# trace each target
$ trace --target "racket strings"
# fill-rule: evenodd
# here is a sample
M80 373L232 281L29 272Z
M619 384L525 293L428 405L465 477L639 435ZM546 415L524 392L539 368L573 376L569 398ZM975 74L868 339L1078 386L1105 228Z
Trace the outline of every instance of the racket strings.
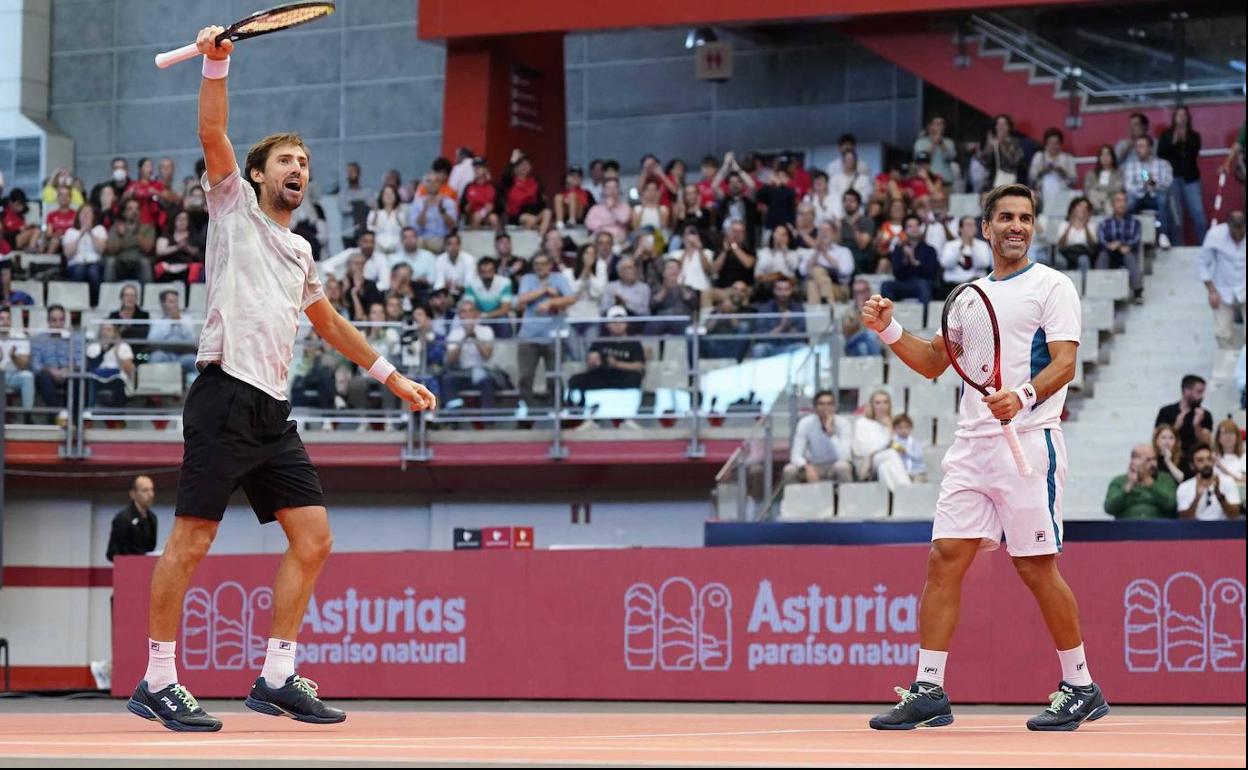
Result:
M962 291L949 310L947 321L949 349L954 356L959 369L971 380L983 387L996 387L996 342L990 312L977 291Z
M247 34L273 31L286 28L329 15L335 9L331 3L322 5L315 5L274 12L250 21L238 28L238 33Z

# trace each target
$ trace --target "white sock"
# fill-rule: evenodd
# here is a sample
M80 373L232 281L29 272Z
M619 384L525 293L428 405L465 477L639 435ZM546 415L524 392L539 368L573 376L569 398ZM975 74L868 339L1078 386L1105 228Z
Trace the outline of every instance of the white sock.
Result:
M176 641L163 642L149 639L149 657L147 669L144 678L148 685L149 692L155 693L177 682L177 676L175 664L175 657Z
M1058 654L1061 664L1064 681L1072 686L1079 687L1091 685L1093 681L1086 660L1083 643L1077 647L1066 651L1059 650Z
M921 648L919 652L919 657L916 681L927 683L943 687L947 656L947 651L926 650Z
M287 679L295 673L295 658L297 643L270 637L268 641L266 658L263 666L262 675L269 687L279 688L285 685Z

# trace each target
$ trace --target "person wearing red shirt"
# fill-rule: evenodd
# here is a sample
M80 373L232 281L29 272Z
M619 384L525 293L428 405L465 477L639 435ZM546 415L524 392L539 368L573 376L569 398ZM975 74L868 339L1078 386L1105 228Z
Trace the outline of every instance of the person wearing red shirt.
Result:
M595 202L594 197L582 186L583 176L583 170L578 166L571 166L565 176L565 189L556 195L554 203L556 226L562 228L564 224L575 225L583 223L588 210Z
M785 153L788 160L786 167L790 177L789 185L794 188L797 200L801 200L811 190L813 183L811 176L797 156L790 153Z
M468 228L488 227L498 229L499 221L495 211L497 192L484 158L478 156L473 159L474 180L464 187L460 202L461 213Z
M541 184L532 174L532 165L526 154L517 149L513 151L509 168L505 173L499 190L500 194L496 203L496 211L506 216L506 224L517 225L543 233L550 228L552 221L552 212L546 204Z
M159 230L165 227L165 213L163 203L164 184L158 179L153 179L153 164L150 158L141 158L139 162L139 177L127 186L122 196L122 203L131 198L138 200L140 204L140 224L155 226Z
M46 239L44 252L48 254L60 254L62 247L62 238L67 230L74 226L76 218L76 211L71 207L72 191L68 186L60 186L57 191L57 208L51 210L46 213L44 230Z

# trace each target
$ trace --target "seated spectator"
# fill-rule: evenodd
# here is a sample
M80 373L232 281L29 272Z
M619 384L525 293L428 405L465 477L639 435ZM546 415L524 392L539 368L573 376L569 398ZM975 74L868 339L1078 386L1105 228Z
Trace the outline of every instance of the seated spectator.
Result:
M513 335L510 321L514 295L511 281L497 275L498 260L488 255L477 260L476 274L470 278L464 292L463 298L472 302L475 310L487 323L496 337L509 338Z
M474 301L467 296L460 301L458 320L448 335L446 341L445 367L443 377L445 399L454 399L460 391L470 388L480 391L480 408L493 410L497 405L495 395L500 383L507 383L506 374L491 365L494 348L494 331L489 325L479 324L480 313Z
M979 231L978 219L973 216L963 216L959 222L959 234L957 239L949 241L944 245L940 258L940 264L943 270L942 279L945 284L950 287L985 276L992 268L992 252L987 243L976 237Z
M551 227L552 213L546 202L540 181L532 175L532 165L527 156L518 149L512 152L510 165L502 178L496 203L496 211L507 225L515 225L543 233Z
M20 394L20 406L27 414L22 416L24 421L30 421L29 411L34 407L35 391L35 378L31 368L31 344L24 334L12 330L12 310L7 306L0 306L0 371L4 371L5 379L4 396L15 393Z
M665 250L666 240L665 233L669 232L671 221L670 207L661 204L660 184L656 181L651 179L644 182L641 191L640 202L631 209L631 229L635 232L647 227L656 237L655 251L661 252Z
M1176 486L1192 475L1190 467L1190 457L1185 457L1177 433L1171 424L1163 424L1155 427L1152 438L1152 444L1156 461L1159 467L1171 476Z
M443 370L446 352L446 340L449 333L445 328L444 318L447 312L434 306L418 305L411 314L411 322L401 335L400 361L407 374L440 396L440 375ZM431 299L439 298L445 302L447 295L445 291L435 292Z
M893 419L894 439L893 447L901 458L906 472L913 483L926 483L927 477L926 461L922 444L918 438L912 435L913 429L913 423L910 417L903 413Z
M431 173L426 176L425 182L421 189L426 190L423 194L419 193L410 204L408 212L408 225L415 229L422 243L432 251L440 251L443 247L445 239L456 228L457 212L455 201L439 192L440 187L435 176Z
M500 220L495 211L497 204L497 189L491 177L485 158L473 158L473 177L471 182L464 187L460 197L460 212L466 227L499 229Z
M445 251L436 257L434 288L439 289L445 288L454 297L461 297L476 270L476 264L473 256L461 250L461 237L457 231L451 231L444 239Z
M852 481L849 447L852 439L852 425L848 420L837 415L837 401L834 393L825 390L816 394L814 400L814 412L804 416L798 421L790 448L788 463L783 467L782 476L785 484L800 483L815 483L822 480L831 480L838 483Z
M367 229L374 233L377 251L387 258L395 254L399 249L402 231L409 218L407 206L400 200L398 187L392 184L388 184L382 187L374 208L369 211L366 221ZM444 234L445 230L439 227L439 231ZM449 227L454 228L454 220ZM439 225L446 225L443 220Z
M1139 247L1141 242L1141 224L1130 214L1125 192L1117 192L1112 197L1113 215L1102 220L1098 228L1096 240L1099 244L1099 250L1095 265L1096 269L1117 269L1125 267L1128 271L1130 287L1133 293L1133 301L1137 304L1142 304L1142 274L1140 263Z
M1039 195L1041 212L1050 215L1054 213L1046 202L1056 201L1063 192L1072 189L1077 178L1073 156L1062 149L1064 134L1058 128L1048 128L1044 134L1044 146L1042 151L1035 153L1032 157L1028 178L1031 186Z
M1208 303L1213 311L1215 322L1215 337L1220 348L1227 349L1232 347L1234 316L1244 317L1245 306L1245 216L1243 211L1233 211L1226 222L1210 228L1203 243L1200 254L1199 272L1208 294Z
M571 166L565 176L565 188L555 196L554 206L556 226L561 229L566 225L578 225L584 222L589 209L595 202L591 194L582 186L583 170L578 166Z
M873 249L876 227L874 220L868 216L862 206L862 199L858 191L847 191L842 199L842 206L845 213L839 223L841 244L850 250L854 257L855 265L855 272L874 272L877 261Z
M848 357L880 356L883 352L883 346L876 334L862 327L859 312L846 312L841 319L841 329L843 340L843 354Z
M153 320L146 338L151 344L149 360L153 362L179 362L184 373L190 374L196 371L196 348L198 337L194 322L182 316L179 291L167 289L160 293L161 317Z
M932 173L949 182L955 180L955 169L957 158L957 152L953 140L944 135L946 125L943 116L935 114L929 118L925 133L917 138L913 146L913 156L917 158L920 153L927 153L930 159Z
M820 224L815 248L806 252L800 272L806 279L806 301L810 304L829 304L845 301L849 296L849 287L856 265L852 252L841 244L840 230L836 221L825 221Z
M683 246L682 237L687 228L693 227L700 237L700 243L709 248L713 237L717 230L713 210L702 205L700 192L695 184L688 183L682 189L682 194L673 208L673 236L669 249L673 252L679 251Z
M941 277L941 264L935 250L922 239L922 223L916 215L908 215L905 220L905 241L896 246L890 256L894 278L884 282L881 287L881 294L895 301L903 299L916 299L925 304L932 299L936 284Z
M1172 112L1171 125L1161 135L1157 149L1157 156L1170 164L1174 175L1171 198L1176 207L1177 215L1172 227L1172 237L1177 240L1182 238L1185 208L1187 217L1191 219L1197 243L1202 242L1205 236L1208 224L1204 210L1201 177L1198 165L1201 148L1201 134L1192 128L1190 108L1180 103Z
M1172 238L1178 238L1172 231L1173 224L1170 208L1170 192L1173 181L1173 170L1169 162L1155 157L1152 137L1144 136L1135 140L1135 151L1123 165L1123 181L1128 200L1129 211L1133 214L1148 210L1156 211L1158 232L1158 245L1163 249L1170 248Z
M814 207L809 202L804 202L798 205L797 218L794 228L795 240L794 244L796 248L811 249L815 247L818 236L818 228L816 223Z
M75 225L76 211L72 204L71 187L63 186L57 190L56 206L47 210L44 215L44 245L43 252L47 254L62 254L62 240L66 232Z
M875 246L877 254L882 258L877 264L873 263L870 270L865 270L861 272L879 273L888 271L888 257L900 244L907 240L906 229L907 209L904 200L897 198L889 201L887 208L887 217L879 226L875 236ZM921 236L921 222L917 233Z
M984 169L986 183L980 192L1019 181L1023 171L1024 151L1020 143L1014 135L1014 123L1008 115L1001 114L994 117L993 126L988 132L984 143L975 157Z
M1167 473L1159 473L1154 448L1146 443L1133 448L1127 472L1112 479L1109 485L1104 502L1104 511L1117 519L1146 519L1171 518L1175 517L1176 481Z
M571 288L576 300L568 309L568 317L574 319L595 319L599 317L601 304L608 285L608 267L605 259L599 259L596 245L591 242L580 246L576 267L561 267L561 272ZM577 332L588 332L593 325L585 325L577 328Z
M833 212L837 219L844 219L844 197L851 189L858 196L859 202L871 198L874 190L873 182L864 162L860 161L855 150L847 149L842 152L840 161L831 166L828 172L829 178L829 190L835 200Z
M637 264L633 258L627 257L620 260L617 267L619 279L608 284L603 294L600 307L603 316L612 306L622 306L630 316L647 316L650 308L651 289L649 285L639 279Z
M538 362L543 360L548 373L554 371L553 343L552 334L561 323L568 307L575 303L576 299L562 274L553 272L554 265L545 254L540 253L534 256L532 263L533 272L522 276L515 306L524 314L518 336L522 341L518 348L519 388L521 399L528 405L538 404L533 387Z
M585 224L588 230L595 234L605 232L610 234L616 243L621 243L627 238L632 219L632 212L627 202L622 199L619 179L609 178L603 182L603 198L590 208L586 216Z
M368 317L369 327L361 329L369 344L378 354L390 360L401 357L401 343L400 334L397 328L385 325L387 321L386 312L383 304L375 303L369 306ZM362 373L354 366L354 370L348 384L346 400L349 408L356 410L367 410L371 408L370 399L372 393L379 393L381 408L387 411L396 411L399 407L398 397L366 373ZM367 429L367 424L361 423L358 430L363 431Z
M831 189L828 176L825 172L817 170L812 176L812 188L803 199L803 203L809 206L813 213L815 226L825 221L838 221L843 214L842 205L842 195Z
M109 320L118 321L116 325L119 329L121 338L130 341L145 341L149 331L148 323L139 323L150 320L150 314L145 310L139 307L139 285L131 283L123 285L119 293L120 307L108 315Z
M931 156L927 153L921 152L916 154L907 174L900 184L900 189L906 199L913 202L928 198L934 195L944 195L945 180L931 171Z
M1190 462L1193 449L1197 444L1210 445L1213 438L1212 431L1213 423L1211 414L1201 406L1206 388L1206 381L1198 375L1188 374L1183 377L1181 383L1181 396L1180 401L1160 408L1155 421L1155 426L1169 425L1177 432L1185 463Z
M47 330L36 334L31 341L30 368L34 374L36 392L45 407L62 407L57 419L57 423L63 426L68 419L65 390L72 363L82 351L81 336L69 333L67 323L68 316L64 307L56 303L47 308Z
M742 221L736 221L729 227L720 251L712 264L712 297L716 300L738 283L742 283L752 291L754 284L754 269L756 262L756 257L751 251L748 245L746 224Z
M728 175L728 190L718 203L717 209L722 229L729 233L734 226L741 225L745 234L742 243L752 251L754 241L760 222L758 206L752 197L752 188L744 181L746 177L740 172L735 171Z
M792 339L796 335L806 335L805 309L796 296L795 283L794 279L782 276L773 283L773 299L759 306L758 313L757 331L768 337L786 336L790 339L768 342L756 342L751 348L751 356L757 358L781 354L806 345L806 339Z
M647 325L646 335L679 335L684 333L689 320L695 316L700 304L699 292L683 283L683 271L682 262L674 258L668 258L663 262L662 281L652 289L650 315L655 316L680 316L683 320L675 321L652 321ZM709 252L702 250L702 259L709 262Z
M857 477L861 480L877 479L891 492L902 486L911 485L911 480L901 455L895 450L891 398L886 391L880 390L871 394L870 399L862 414L855 423L851 451Z
M309 194L305 194L299 206L292 212L290 232L302 237L308 242L314 261L319 261L328 254L329 230L324 211L318 199ZM201 244L206 242L206 228L199 228L192 217L191 227L192 239ZM169 212L170 218L178 212L176 208Z
M372 305L384 302L384 296L373 281L365 277L366 259L362 250L356 250L349 256L346 273L343 279L343 289L351 320L361 322L368 319L368 310ZM366 233L360 237L361 245L371 237Z
M344 318L349 320L350 316L350 311L347 305L342 282L336 276L330 275L324 281L324 287L326 298L332 307Z
M939 256L942 252L944 245L957 237L947 212L947 195L941 191L931 195L915 199L914 212L920 219L923 225L923 240L934 248Z
M1208 443L1200 443L1195 446L1191 454L1195 475L1179 485L1176 496L1179 519L1214 520L1236 519L1241 517L1241 500L1237 486L1231 479L1215 471L1215 459Z
M127 400L127 390L133 388L136 368L133 351L128 343L122 340L115 325L103 322L99 328L98 339L86 346L86 371L94 376L89 385L89 403L94 406L125 407Z
M95 307L99 300L99 288L102 281L102 260L108 241L108 233L102 225L98 224L95 209L88 204L79 208L75 225L66 232L63 241L64 255L66 259L66 269L69 280L89 283L90 306Z
M707 307L711 304L711 289L710 276L714 274L713 255L709 249L704 247L700 231L692 225L686 225L683 232L682 249L677 255L679 267L679 278L681 285L700 294L700 304Z
M335 408L335 375L336 359L313 328L299 346L299 354L294 359L290 367L291 385L291 406L296 407L306 407L324 410L331 410ZM327 291L330 281L337 283L336 277L326 281Z
M448 177L447 183L456 193L457 198L462 198L463 190L474 180L475 156L471 148L460 146L456 151L456 161Z
M619 306L613 306L606 311L605 335L593 343L586 357L586 370L568 379L569 403L584 404L583 391L606 389L640 389L646 366L645 353L640 341L631 338L626 310Z
M402 261L392 266L389 284L389 289L386 293L387 311L387 317L391 315L391 301L394 301L399 309L399 313L405 316L409 314L415 306L423 301L424 289L418 291L416 286L411 279L411 267Z
M1083 191L1090 202L1096 215L1108 215L1112 213L1112 196L1116 193L1124 190L1122 173L1118 166L1118 160L1111 145L1105 144L1098 150L1096 166L1088 171L1084 178Z
M140 222L141 207L138 200L131 198L124 203L122 218L113 225L107 245L104 274L105 283L121 280L136 279L143 283L151 282L153 278L152 261L156 243L156 231L154 226Z
M652 286L661 282L662 265L661 252L658 248L661 235L653 232L649 226L645 226L639 233L631 255L638 268L640 280Z
M772 287L777 280L785 278L795 282L799 271L808 260L809 255L793 247L794 236L790 225L782 223L773 228L768 248L760 249L754 267L755 286L760 297L771 296Z
M1233 482L1239 488L1241 500L1243 499L1243 491L1245 486L1246 460L1243 435L1240 428L1234 420L1228 418L1217 425L1216 442L1213 448L1215 459L1215 471Z
M180 211L174 215L167 233L158 238L155 251L154 280L159 281L181 280L187 284L204 282L204 243L193 240L189 212Z
M154 167L150 158L140 158L139 163L138 178L129 183L121 195L123 207L130 200L134 200L140 204L140 223L159 230L165 227L163 200L164 184L153 176Z
M761 186L756 193L757 202L764 208L763 225L766 230L771 231L783 225L792 226L796 219L797 199L787 169L783 167L779 167L774 170L768 183Z
M1092 210L1090 201L1084 197L1076 197L1069 203L1066 219L1059 231L1058 240L1053 257L1053 266L1060 270L1069 270L1078 269L1083 275L1090 268L1092 258L1097 256L1100 250L1096 232L1090 225Z
M661 203L666 206L673 207L675 202L679 198L686 183L686 174L687 170L684 161L678 158L672 158L663 168L663 173L657 176L661 186Z
M433 288L437 281L437 259L434 253L422 247L417 231L410 227L406 227L401 231L400 247L391 260L391 275L397 265L407 265L410 270L412 284L418 296L422 297ZM369 270L366 265L366 276L376 281L376 277L369 275Z
M21 188L15 188L10 192L8 201L0 214L0 259L4 259L3 263L7 269L8 261L4 256L14 251L36 251L41 232L40 227L26 224L26 217L28 206L26 195Z
M495 254L499 264L499 275L515 283L524 275L529 272L529 260L523 255L515 255L512 250L512 240L506 231L499 231L495 237Z

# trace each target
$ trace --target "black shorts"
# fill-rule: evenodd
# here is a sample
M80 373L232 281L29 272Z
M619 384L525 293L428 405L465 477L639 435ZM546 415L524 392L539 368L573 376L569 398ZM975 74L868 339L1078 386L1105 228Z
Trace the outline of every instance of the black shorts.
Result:
M251 385L229 376L217 364L207 366L191 386L184 408L184 454L176 501L176 515L221 521L231 495L241 485L260 523L275 522L275 513L283 508L325 505L320 481L293 422L289 420L290 402L276 399Z

